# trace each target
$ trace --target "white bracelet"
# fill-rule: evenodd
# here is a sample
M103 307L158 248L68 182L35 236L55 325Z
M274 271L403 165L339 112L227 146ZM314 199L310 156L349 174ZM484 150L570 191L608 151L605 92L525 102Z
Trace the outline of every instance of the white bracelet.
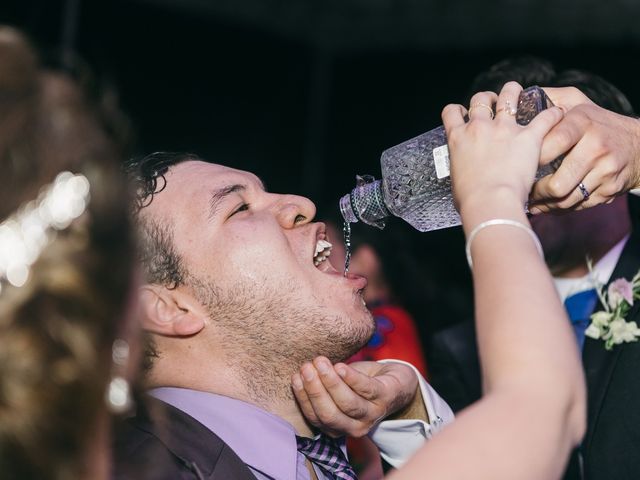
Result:
M524 224L514 220L497 218L498 219L492 219L481 223L474 228L469 235L466 244L465 250L468 263L470 268L474 267L471 255L471 244L478 233L486 227L498 225L506 225L516 227L527 232L533 240L538 251L541 257L544 258L544 255L541 243L537 236L532 229Z

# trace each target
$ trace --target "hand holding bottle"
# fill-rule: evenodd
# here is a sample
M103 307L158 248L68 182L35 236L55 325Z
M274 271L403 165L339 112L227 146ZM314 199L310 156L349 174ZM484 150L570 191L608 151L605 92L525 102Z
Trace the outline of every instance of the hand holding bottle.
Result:
M346 222L362 221L367 224L382 228L386 217L394 215L403 219L417 229L424 232L459 225L460 217L455 207L451 187L449 152L444 125L385 150L381 155L382 180L377 180L369 175L357 177L357 184L350 194L343 196L339 203L341 212ZM505 103L505 108L498 110L515 116L516 124L527 125L540 112L552 105L547 96L540 87L533 86L524 90L520 89L517 103ZM486 98L484 103L477 101L475 107L483 109L485 116L494 117L493 104L498 95L485 93L481 95ZM552 172L559 162L553 162L537 171L537 178Z
M611 201L617 196L631 189L640 188L640 120L612 112L598 106L577 89L572 87L563 88L545 88L546 92L555 104L567 110L564 119L553 128L545 138L541 154L541 163L548 163L560 155L567 154L557 173L543 178L534 185L531 197L533 214L560 208L573 208L580 209ZM582 184L589 193L585 195L577 185Z
M561 108L553 107L540 113L526 126L517 125L514 114L522 87L515 82L508 82L497 97L493 92L480 92L472 98L469 110L460 105L449 105L443 110L442 117L447 134L451 160L451 171L453 191L457 206L462 213L466 207L493 198L499 198L503 201L518 202L524 207L532 187L537 169L543 138L563 117ZM491 108L492 103L496 103L495 119ZM469 115L469 121L465 122L465 114Z

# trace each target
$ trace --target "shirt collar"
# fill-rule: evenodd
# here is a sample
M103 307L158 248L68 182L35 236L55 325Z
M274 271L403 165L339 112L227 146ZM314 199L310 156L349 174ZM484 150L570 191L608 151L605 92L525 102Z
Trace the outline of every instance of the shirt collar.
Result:
M627 235L622 239L603 256L593 267L593 273L577 278L564 278L554 277L554 283L562 301L572 294L591 289L595 287L593 280L596 279L599 284L604 285L608 283L628 239L630 235Z
M149 394L181 410L194 418L220 437L248 466L273 478L297 478L297 445L293 426L281 418L243 401L211 393L172 387L164 387L151 390Z

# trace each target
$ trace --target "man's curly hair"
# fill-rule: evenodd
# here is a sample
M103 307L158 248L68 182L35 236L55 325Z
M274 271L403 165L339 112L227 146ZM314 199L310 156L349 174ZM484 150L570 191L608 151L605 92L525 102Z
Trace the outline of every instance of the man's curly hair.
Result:
M176 288L184 283L186 272L182 259L176 250L173 241L173 234L170 226L152 218L146 218L140 214L141 210L148 206L152 203L154 196L163 191L167 181L165 176L171 167L183 162L191 160L203 160L198 156L191 153L173 152L156 152L145 156L132 159L124 165L124 172L129 179L135 191L135 196L132 208L133 217L137 226L138 234L138 256L147 282L164 286L170 289ZM159 357L160 353L154 340L150 334L146 334L143 339L144 348L143 359L143 371L148 372L153 368L154 359Z
M171 288L175 288L183 283L186 274L182 259L174 247L172 230L170 225L166 225L157 220L144 218L140 215L140 211L151 204L155 195L163 191L167 181L165 175L171 167L183 162L193 160L203 160L198 156L192 153L178 152L156 152L145 156L132 159L125 164L124 171L132 183L135 190L135 198L133 208L133 212L139 231L139 258L144 270L146 281Z

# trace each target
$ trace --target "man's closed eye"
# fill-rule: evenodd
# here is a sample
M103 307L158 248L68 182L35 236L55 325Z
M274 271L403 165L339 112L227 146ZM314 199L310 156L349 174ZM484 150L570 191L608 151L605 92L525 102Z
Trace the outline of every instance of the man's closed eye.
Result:
M238 213L244 211L249 210L250 205L246 203L243 203L235 210L229 216L229 218Z

